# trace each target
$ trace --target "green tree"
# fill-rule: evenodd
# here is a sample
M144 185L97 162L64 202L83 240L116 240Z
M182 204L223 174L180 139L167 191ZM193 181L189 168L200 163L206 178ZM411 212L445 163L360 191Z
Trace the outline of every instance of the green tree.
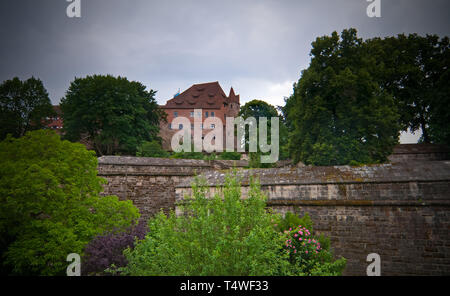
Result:
M268 139L269 143L271 139L270 129L271 131L271 117L280 117L275 107L271 105L264 101L258 100L252 100L241 107L239 114L244 120L250 117L254 117L256 120L258 128L260 126L259 119L261 117L267 118L267 123ZM288 146L283 144L287 142L288 135L287 128L284 124L284 120L280 120L279 125L279 129L280 151L281 149L280 158L284 159L288 157L288 155L285 151ZM258 144L256 152L250 152L250 167L270 167L272 164L263 164L260 162L261 156L261 152ZM246 152L249 148L249 135L248 131L249 127L246 127ZM259 131L258 136L259 138Z
M170 154L166 151L162 149L160 142L156 140L152 140L154 141L144 141L138 148L138 152L137 150L136 156L141 157L152 157L165 158L169 157Z
M84 78L76 78L71 84L61 103L64 122L65 137L72 141L78 141L85 135L93 144L98 155L124 154L135 155L138 146L144 141L149 141L157 139L160 119L165 119L164 112L159 109L154 97L156 92L152 90L146 91L146 87L138 82L130 81L122 77L95 75Z
M42 81L33 77L25 81L22 81L16 77L11 80L4 81L0 86L0 140L3 140L8 133L15 137L21 137L28 131L39 129L45 126L46 118L55 115L54 111L47 92L43 85Z
M266 204L264 196L259 189L257 183L253 182L247 199L241 199L240 185L235 177L227 176L226 184L221 193L210 199L206 197L206 189L199 180L193 186L193 196L187 198L182 210L186 214L177 216L172 212L169 217L161 213L149 222L150 231L145 240L136 245L133 251L125 251L129 265L122 271L128 275L187 275L191 276L200 275L274 275L286 273L289 266L287 255L282 251L284 239L273 227L274 215L266 210Z
M303 71L300 79L294 87L294 93L288 101L287 119L291 122L292 128L289 145L291 153L295 161L302 160L305 164L324 165L338 165L358 163L375 163L384 161L398 142L399 131L398 116L396 105L391 94L381 86L371 74L372 70L377 67L375 59L369 59L362 45L363 41L356 36L356 30L351 29L342 31L341 37L335 32L330 36L319 37L312 44L311 54L312 58L309 68Z
M61 141L58 135L48 130L40 130L27 133L24 137L18 139L8 136L0 145L0 228L2 259L10 274L27 275L63 275L67 266L66 258L69 253L77 253L81 255L84 247L94 236L105 232L122 229L131 225L139 216L137 208L133 206L131 201L119 201L116 196L99 197L104 179L97 177L97 159L92 151L87 151L82 144Z
M449 69L449 41L448 37L440 39L437 35L428 35L424 37L413 34L407 35L401 34L396 37L378 38L368 40L363 44L369 57L376 60L376 67L373 68L372 75L379 83L382 88L387 90L393 95L398 107L401 127L404 131L410 130L414 132L418 130L422 131L422 142L445 142L449 143L448 138L450 131L448 124L450 114L449 110L450 94L448 83Z

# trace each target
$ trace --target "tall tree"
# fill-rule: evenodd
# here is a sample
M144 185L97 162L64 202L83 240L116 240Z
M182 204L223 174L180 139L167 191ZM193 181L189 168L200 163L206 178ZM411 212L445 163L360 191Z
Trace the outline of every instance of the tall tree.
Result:
M290 140L290 152L296 161L300 160L307 164L324 165L338 165L356 163L374 163L384 161L391 152L394 146L398 141L399 131L397 110L392 96L377 83L370 73L376 66L375 60L368 57L363 46L363 41L357 37L356 29L349 29L342 32L341 37L335 32L330 36L319 37L312 44L311 54L312 58L309 68L302 72L302 76L294 88L294 93L288 101L287 119L291 122L293 131Z
M256 118L257 126L260 127L259 118L263 117L267 118L267 125L268 141L271 142L271 117L280 117L275 107L262 100L253 100L248 102L240 108L239 116L241 116L245 119L252 117ZM287 143L288 134L286 126L285 127L284 122L281 118L279 125L279 130L280 152L279 159L285 159L288 157L287 146L282 144ZM260 159L261 153L258 145L258 151L255 153L250 153L250 158L251 166L258 167L270 167L270 164L264 164L260 163ZM246 149L248 152L249 135L246 131ZM258 138L259 136L259 132L257 132Z
M68 264L66 260L68 254L75 253L82 255L84 246L96 235L115 230L120 230L128 227L139 218L138 209L129 201L119 201L118 196L99 196L105 181L97 176L97 159L93 151L89 151L81 144L62 141L55 132L48 130L27 132L23 137L16 139L9 136L0 143L0 249L2 258L1 264L5 268L4 272L17 275L64 275Z
M93 144L98 155L124 154L135 155L138 146L144 141L150 141L156 139L159 131L159 121L165 118L163 111L159 109L154 96L156 91L152 90L146 91L146 87L141 83L127 80L126 78L100 75L96 75L83 78L76 78L71 84L67 92L66 97L62 99L61 106L64 122L65 137L72 141L77 141L86 135Z
M422 142L446 142L442 133L449 134L448 122L449 116L448 108L450 93L448 88L449 56L449 42L448 37L441 39L435 35L428 35L424 37L413 34L406 36L401 34L396 37L389 37L384 39L376 38L365 41L365 45L369 57L375 59L377 66L371 71L374 78L378 81L382 88L387 90L393 95L399 110L401 128L405 131L409 130L413 131L422 130Z
M8 133L15 137L21 137L28 131L39 129L45 126L48 117L54 116L54 111L47 92L43 85L42 81L33 77L25 81L22 81L16 77L11 80L4 81L0 86L0 139L4 139Z

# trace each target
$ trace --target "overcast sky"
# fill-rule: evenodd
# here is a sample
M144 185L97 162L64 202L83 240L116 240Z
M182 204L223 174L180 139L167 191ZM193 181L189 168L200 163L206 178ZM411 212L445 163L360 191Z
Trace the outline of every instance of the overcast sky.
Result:
M40 78L49 92L52 102L57 105L74 78L94 74L108 74L124 76L131 80L139 81L157 92L158 103L163 104L175 94L179 88L181 92L196 83L219 81L227 94L231 85L241 97L241 104L253 99L262 99L274 105L283 105L283 98L292 94L292 84L299 79L301 70L307 68L310 61L311 42L317 37L352 27L357 29L360 37L365 38L390 36L402 33L437 34L441 36L450 36L450 0L381 0L381 18L368 18L366 8L370 3L365 0L280 0L276 1L260 0L184 0L180 1L166 0L81 0L81 18L68 18L65 11L69 3L65 0L0 0L0 81L17 76L23 80L33 76ZM416 137L402 137L402 142L412 142Z

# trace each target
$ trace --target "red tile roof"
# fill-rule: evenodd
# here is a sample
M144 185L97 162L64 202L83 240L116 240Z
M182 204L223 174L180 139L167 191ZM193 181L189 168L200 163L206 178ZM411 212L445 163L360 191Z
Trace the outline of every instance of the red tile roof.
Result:
M182 93L170 100L168 100L165 106L162 106L162 108L173 109L220 109L224 104L235 103L239 103L239 95L235 95L234 90L231 88L229 97L227 97L220 85L217 81L215 82L196 84L193 85Z

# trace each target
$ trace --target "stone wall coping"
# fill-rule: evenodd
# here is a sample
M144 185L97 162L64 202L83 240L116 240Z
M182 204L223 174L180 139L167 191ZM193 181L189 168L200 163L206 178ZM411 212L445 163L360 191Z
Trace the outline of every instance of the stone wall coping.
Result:
M240 169L236 170L237 175L240 179L242 186L248 186L250 177L258 177L261 186L282 185L309 185L332 184L394 183L417 182L433 182L450 181L450 161L428 161L424 162L417 162L369 165L359 167L341 166L316 167L310 166L299 168L244 169ZM207 184L212 187L224 184L226 173L218 171L209 171L201 174L206 180ZM186 180L179 183L175 188L190 188L192 180Z
M243 167L248 166L248 161L242 160L207 160L185 159L156 158L146 157L117 156L103 156L98 158L98 165L115 165L138 166L153 166L178 167L182 166L187 167L211 167L215 165L221 166L236 167Z

